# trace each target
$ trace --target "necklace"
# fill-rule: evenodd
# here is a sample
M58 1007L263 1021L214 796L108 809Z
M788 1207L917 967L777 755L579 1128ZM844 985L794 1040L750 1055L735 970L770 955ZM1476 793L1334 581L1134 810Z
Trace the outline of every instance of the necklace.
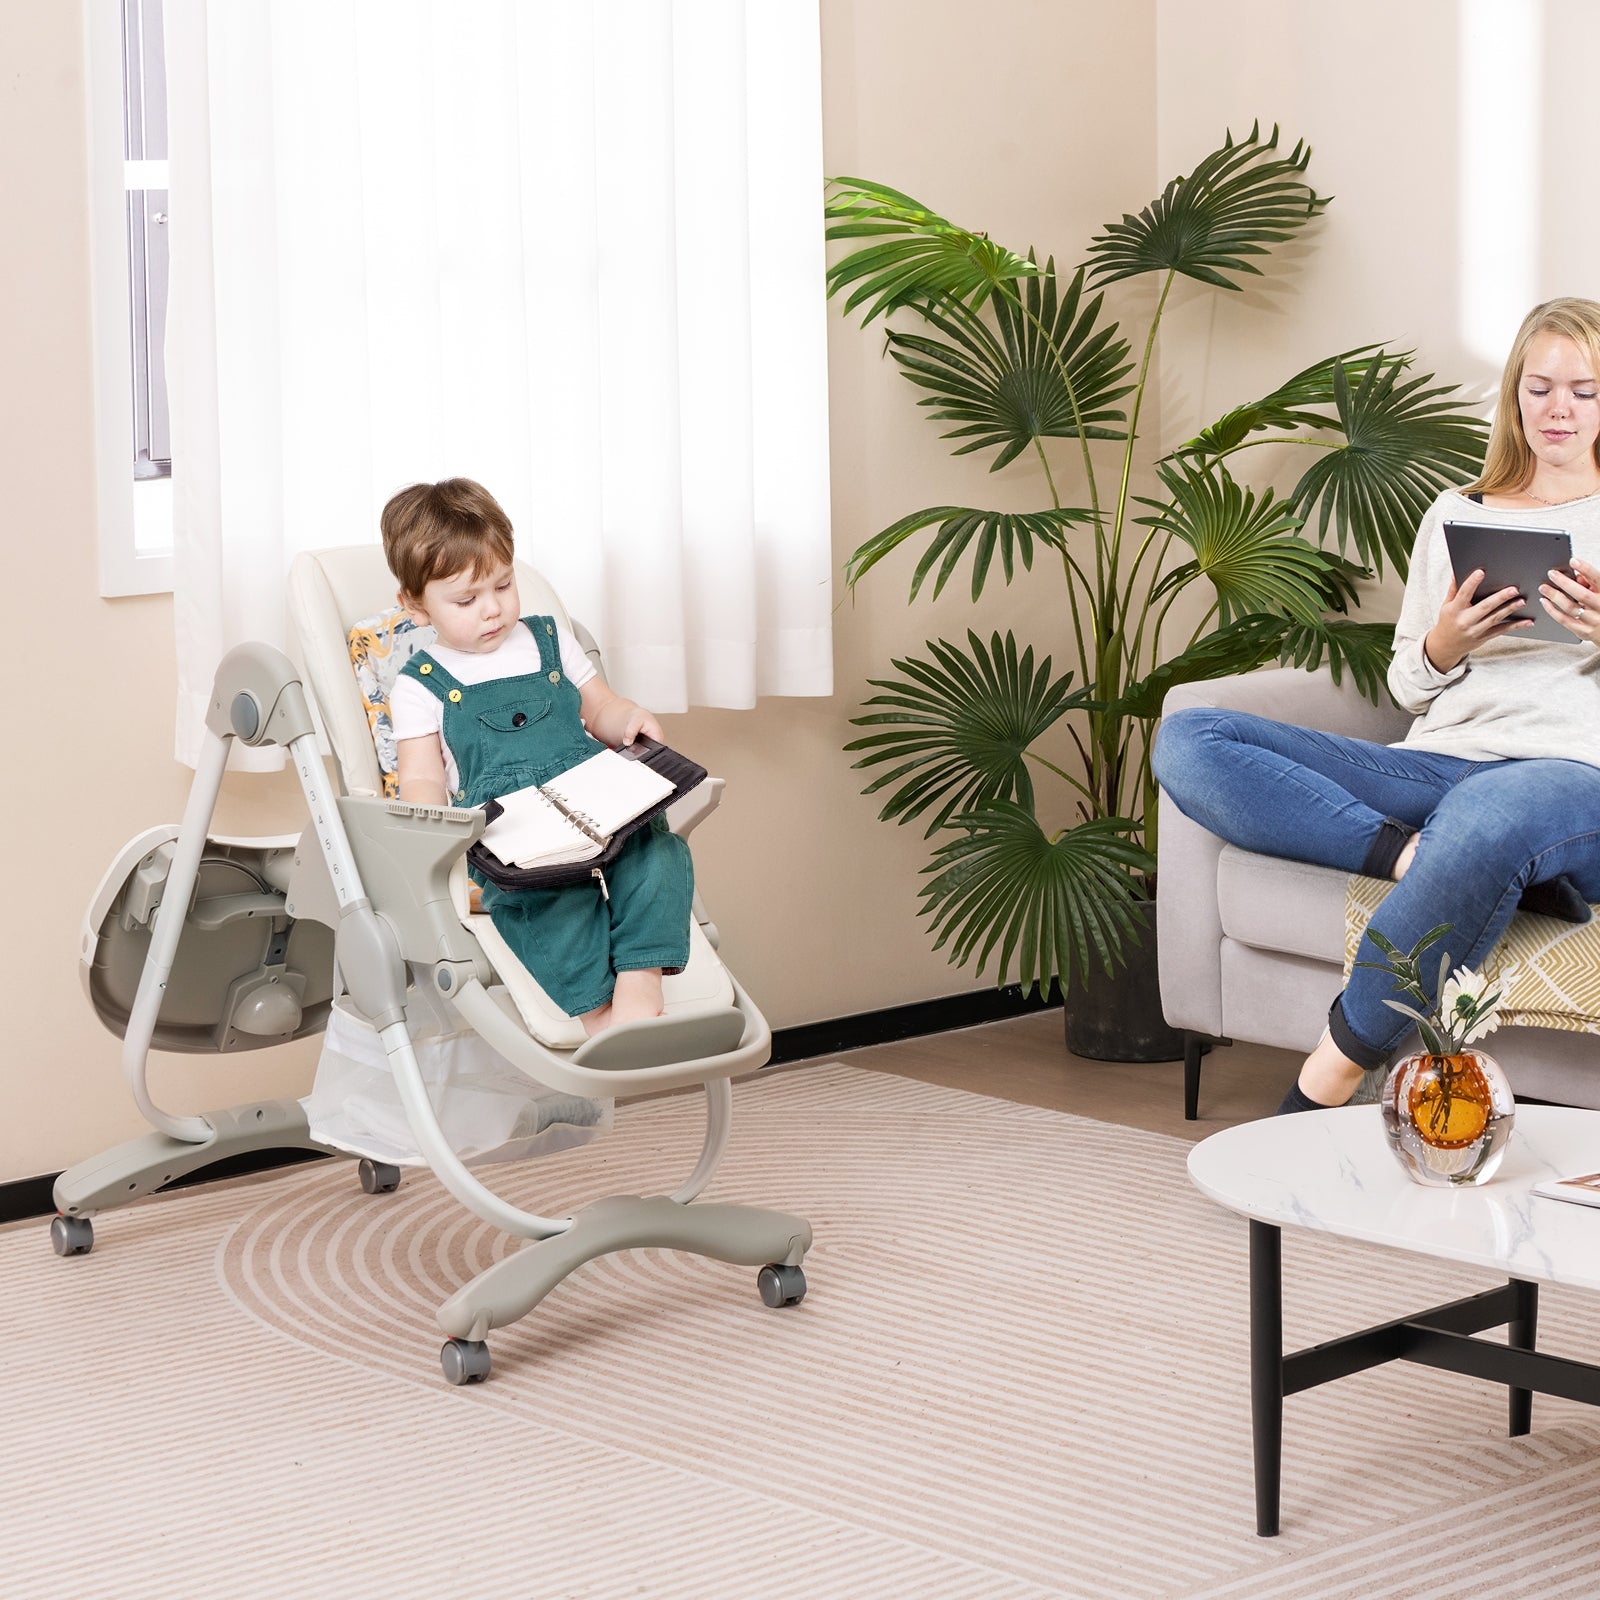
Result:
M1557 500L1549 499L1533 492L1530 488L1522 491L1530 498L1547 507L1557 507L1590 497L1600 491L1600 485L1576 495L1570 496Z

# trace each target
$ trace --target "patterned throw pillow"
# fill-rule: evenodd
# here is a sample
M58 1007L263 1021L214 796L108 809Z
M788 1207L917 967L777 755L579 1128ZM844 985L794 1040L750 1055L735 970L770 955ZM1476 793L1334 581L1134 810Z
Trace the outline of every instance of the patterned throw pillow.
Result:
M383 777L383 794L390 799L398 796L396 745L390 709L390 695L395 681L410 656L436 642L436 629L418 625L406 609L397 608L356 622L349 632L349 656L361 693Z

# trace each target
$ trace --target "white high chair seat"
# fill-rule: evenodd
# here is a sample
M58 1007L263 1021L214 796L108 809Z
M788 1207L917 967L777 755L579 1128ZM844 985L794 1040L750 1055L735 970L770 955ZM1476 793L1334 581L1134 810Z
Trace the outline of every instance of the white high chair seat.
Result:
M451 894L458 916L478 942L532 1035L554 1050L576 1050L587 1038L582 1022L558 1008L517 957L495 927L491 916L470 910L470 883L464 857L451 872ZM664 1013L671 1016L689 1015L730 1008L736 1004L732 982L697 920L690 919L690 959L682 972L663 978Z

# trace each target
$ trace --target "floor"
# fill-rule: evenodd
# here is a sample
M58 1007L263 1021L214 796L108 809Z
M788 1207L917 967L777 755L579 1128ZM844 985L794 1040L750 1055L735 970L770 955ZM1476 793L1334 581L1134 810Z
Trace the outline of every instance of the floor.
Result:
M1203 1059L1198 1121L1183 1118L1183 1063L1119 1063L1088 1060L1066 1052L1061 1011L1047 1010L1012 1019L830 1055L852 1065L1193 1140L1242 1122L1273 1114L1303 1058L1289 1051L1242 1043L1216 1048ZM812 1063L797 1062L779 1070L798 1070Z

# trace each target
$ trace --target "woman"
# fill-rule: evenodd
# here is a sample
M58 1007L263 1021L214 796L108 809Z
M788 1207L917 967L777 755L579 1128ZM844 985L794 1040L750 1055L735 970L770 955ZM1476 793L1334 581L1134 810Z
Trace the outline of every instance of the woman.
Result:
M1181 810L1215 834L1251 850L1398 880L1371 925L1404 951L1440 922L1452 927L1425 967L1448 949L1451 965L1478 966L1519 905L1583 922L1600 893L1600 594L1600 316L1600 302L1568 298L1540 304L1525 319L1507 361L1483 473L1473 485L1442 494L1424 517L1413 550L1388 681L1396 701L1418 717L1403 743L1387 747L1212 708L1180 711L1163 721L1154 751L1155 776ZM1329 1025L1279 1108L1286 1113L1345 1103L1366 1069L1385 1064L1413 1025L1383 1003L1397 992L1389 974L1358 966L1330 1010ZM1441 529L1445 520L1498 522L1568 531L1575 575L1551 571L1537 600L1571 637L1561 644L1517 637L1534 623L1511 620L1523 602L1514 588L1480 595L1481 570L1455 582Z

